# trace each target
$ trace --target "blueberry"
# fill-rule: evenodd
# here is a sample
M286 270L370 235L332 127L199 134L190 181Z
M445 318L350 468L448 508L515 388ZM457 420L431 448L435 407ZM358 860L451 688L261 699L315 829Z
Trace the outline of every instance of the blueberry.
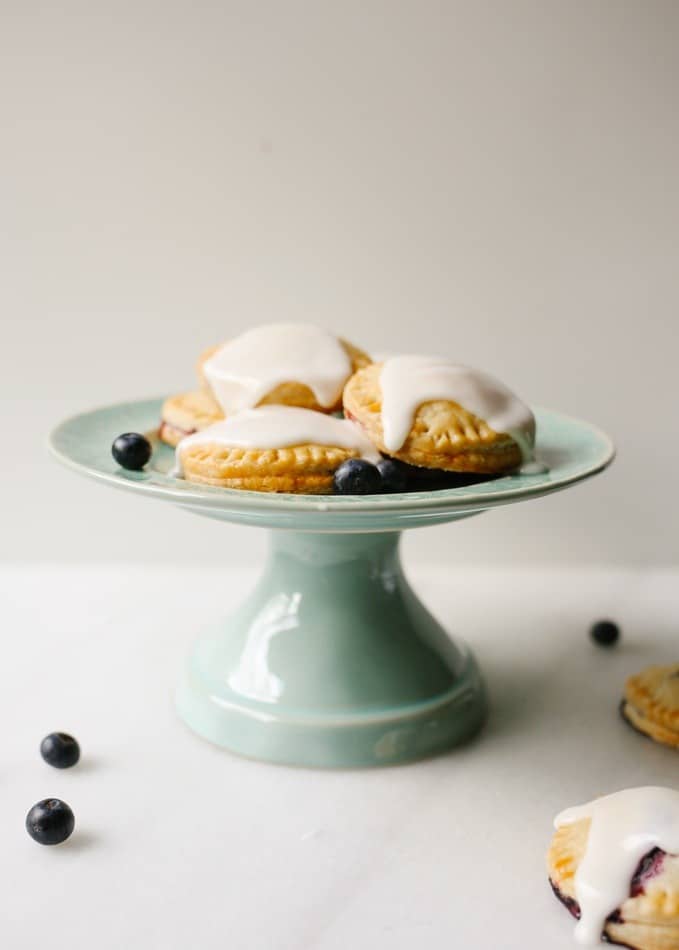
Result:
M407 466L397 460L389 459L384 459L377 464L377 468L380 474L382 483L382 491L394 493L405 492L408 484L408 477Z
M50 798L38 802L29 811L26 818L26 829L29 835L40 844L53 845L63 842L72 834L75 824L74 814L69 806L60 799Z
M116 462L122 467L129 470L141 470L148 462L151 457L152 451L151 443L144 435L137 433L126 433L118 436L112 444L112 454Z
M41 742L40 751L42 758L51 766L61 769L72 767L80 760L80 749L77 741L71 736L65 733L58 732L47 735Z
M609 620L600 620L592 625L590 629L590 636L594 642L600 646L609 647L613 645L618 641L620 634L619 627L613 622Z
M382 483L380 474L376 466L362 459L349 459L340 465L334 474L333 485L335 492L342 494L374 494L380 492Z

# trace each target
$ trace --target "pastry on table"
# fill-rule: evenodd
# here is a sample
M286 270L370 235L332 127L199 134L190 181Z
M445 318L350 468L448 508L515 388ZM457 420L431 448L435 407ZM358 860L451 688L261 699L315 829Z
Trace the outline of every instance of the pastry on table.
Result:
M648 786L625 790L564 811L555 820L555 832L547 859L549 877L553 892L578 921L575 931L576 942L583 946L598 946L601 942L616 943L634 950L679 950L679 790Z
M160 439L172 447L176 447L180 440L224 418L220 407L209 394L203 391L194 391L171 396L164 401L161 411L161 420L158 434Z
M261 405L272 404L295 406L322 412L332 412L341 409L343 386L354 372L370 363L370 358L355 346L316 326L302 323L277 323L257 327L205 352L201 357L197 368L202 386L220 406L225 416Z
M358 426L347 420L303 408L267 405L238 413L182 440L176 448L176 471L188 481L225 488L267 492L280 492L310 494L323 494L332 492L334 472L347 460L361 458L373 463L379 461L379 454Z
M653 666L628 679L625 688L621 711L623 717L631 726L658 742L679 750L679 663L668 666Z
M358 422L382 453L412 465L447 471L494 475L506 473L532 461L535 436L535 420L531 410L500 382L485 374L440 357L400 356L362 368L354 374L344 389L344 414Z

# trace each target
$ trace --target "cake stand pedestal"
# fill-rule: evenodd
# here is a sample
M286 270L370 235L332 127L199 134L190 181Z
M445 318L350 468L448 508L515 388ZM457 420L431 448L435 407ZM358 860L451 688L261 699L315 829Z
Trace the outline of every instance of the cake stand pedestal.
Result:
M468 647L450 637L412 591L402 571L398 549L401 529L458 520L496 506L537 497L568 486L606 468L614 456L609 438L591 426L552 412L537 412L540 454L549 467L547 474L508 477L461 488L393 495L350 497L271 495L200 487L170 476L173 452L159 443L146 471L136 473L119 470L109 453L111 441L122 431L151 431L158 418L160 399L110 406L66 420L51 436L51 448L61 461L110 485L141 492L216 519L271 528L269 560L255 590L223 622L200 636L177 691L177 709L188 726L204 738L242 755L274 762L321 767L369 766L404 762L440 753L471 737L483 723L487 703L479 669Z
M413 593L403 573L398 552L400 533L352 534L315 534L282 530L271 533L269 562L254 592L228 620L199 642L178 692L178 708L183 719L202 736L250 757L309 765L367 765L431 755L464 740L480 726L485 712L485 696L476 663L467 649L454 643Z

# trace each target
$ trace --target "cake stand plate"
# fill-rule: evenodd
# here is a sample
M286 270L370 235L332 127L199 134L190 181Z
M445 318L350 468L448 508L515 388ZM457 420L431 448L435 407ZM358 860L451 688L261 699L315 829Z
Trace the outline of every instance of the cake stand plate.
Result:
M272 529L268 563L254 591L222 623L204 633L198 641L177 692L178 713L191 729L210 741L248 757L296 765L332 767L387 765L435 755L471 737L483 723L487 704L481 675L469 648L449 636L412 591L402 571L398 550L401 530L462 519L494 507L535 498L563 489L603 470L614 458L610 438L592 426L551 411L537 411L539 456L550 467L547 474L511 476L455 489L354 497L278 495L197 486L171 475L174 452L155 438L161 399L116 404L68 419L51 434L50 447L59 461L106 484L166 501L211 518ZM109 451L114 437L126 431L146 432L154 443L154 456L144 472L129 472L118 468Z

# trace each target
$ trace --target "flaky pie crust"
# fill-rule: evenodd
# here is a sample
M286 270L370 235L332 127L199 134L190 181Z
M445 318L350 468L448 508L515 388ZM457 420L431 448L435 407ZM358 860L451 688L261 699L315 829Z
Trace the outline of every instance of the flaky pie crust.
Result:
M342 409L342 396L332 407L323 407L318 404L312 391L308 386L297 381L292 380L278 385L259 401L258 406L269 404L293 406L328 413ZM364 352L347 341L339 339L351 361L353 374L359 369L370 364L370 357ZM204 351L199 358L197 366L198 377L203 390L211 395L211 388L204 372L204 363L224 344L219 344Z
M643 893L625 900L619 909L621 922L606 922L605 933L612 942L625 945L636 950L679 950L679 856L665 855L660 873L646 882ZM547 857L547 867L550 880L567 900L575 901L575 874L584 856L590 827L590 819L583 820L564 826L555 831Z
M181 461L185 478L193 482L227 488L266 492L279 492L309 494L324 494L332 492L334 471L347 459L358 457L357 452L337 447L331 447L312 444L273 449L248 449L232 447L211 443L201 443L180 449Z
M623 714L634 727L658 742L679 749L679 663L666 666L652 666L629 678L625 684L624 699L622 710Z
M509 435L495 432L486 422L466 410L455 402L440 400L424 403L417 409L410 432L402 448L396 452L389 452L384 444L381 411L380 375L382 364L371 364L355 373L345 386L343 403L346 414L358 422L381 452L416 466L450 471L492 475L507 472L519 466L522 460L520 448Z

